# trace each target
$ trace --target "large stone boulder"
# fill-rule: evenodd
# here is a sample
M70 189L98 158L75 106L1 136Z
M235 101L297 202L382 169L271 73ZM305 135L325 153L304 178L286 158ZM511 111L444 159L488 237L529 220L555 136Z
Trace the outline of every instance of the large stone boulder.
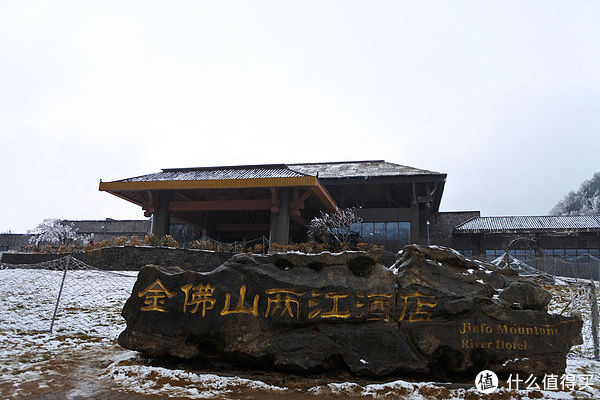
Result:
M128 327L119 337L119 345L154 356L169 355L186 359L200 358L216 365L248 365L299 372L346 371L365 376L438 373L450 377L473 373L486 368L501 373L559 373L564 370L566 353L579 339L582 322L579 318L551 315L546 312L549 293L535 283L488 264L472 261L448 248L411 245L406 247L390 270L361 252L315 255L285 254L257 257L241 254L234 256L212 272L203 273L153 266L142 267L132 293L123 310Z

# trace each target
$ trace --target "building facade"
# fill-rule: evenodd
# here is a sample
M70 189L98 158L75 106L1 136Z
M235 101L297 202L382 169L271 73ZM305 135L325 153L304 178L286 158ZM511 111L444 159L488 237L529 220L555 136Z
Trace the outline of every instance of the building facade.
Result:
M221 241L238 241L264 236L279 244L305 242L307 222L322 212L332 213L344 208L355 207L363 222L350 225L359 240L383 245L390 251L396 251L407 243L436 244L452 247L469 256L489 260L499 257L506 252L532 262L544 257L576 257L585 253L594 256L600 253L600 216L551 217L547 216L481 217L479 211L440 212L439 208L447 174L392 163L381 160L365 161L165 169L160 172L112 182L101 182L100 189L139 205L153 220L152 232L160 236L171 232L174 227L193 226L195 236L208 236Z
M153 217L153 233L160 236L170 233L170 222L173 218L196 227L197 234L223 241L235 241L251 239L262 235L279 244L307 241L306 229L309 221L323 212L334 213L341 208L356 207L364 222L352 226L353 230L365 240L383 244L392 249L399 249L403 244L426 241L427 221L438 213L445 182L446 174L376 160L370 161L240 166L174 169L165 169L158 173L111 182L101 182L100 189L139 205L145 211L145 215Z

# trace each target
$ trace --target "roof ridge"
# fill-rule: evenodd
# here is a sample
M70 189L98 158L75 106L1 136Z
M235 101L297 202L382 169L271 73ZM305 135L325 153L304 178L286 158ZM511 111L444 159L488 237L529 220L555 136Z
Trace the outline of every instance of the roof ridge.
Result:
M288 165L284 164L250 164L248 165L242 165L220 166L198 167L174 168L163 168L161 172L191 171L206 171L211 170L234 169L259 168L285 168L289 169Z
M340 164L357 163L378 162L387 162L384 160L356 160L352 161L342 161L322 162L301 163L289 163L285 165L317 165L336 164Z

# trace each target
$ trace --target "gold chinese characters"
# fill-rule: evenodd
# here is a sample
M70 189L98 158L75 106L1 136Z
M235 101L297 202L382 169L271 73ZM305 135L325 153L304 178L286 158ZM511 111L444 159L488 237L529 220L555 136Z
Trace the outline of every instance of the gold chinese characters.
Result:
M306 319L345 320L352 318L365 319L369 321L400 322L413 322L429 320L437 303L434 297L416 291L409 294L401 295L396 301L394 293L379 292L365 293L361 292L351 293L342 290L332 291L312 290L308 292L291 288L270 288L261 293L251 293L246 285L241 285L237 293L222 292L218 293L216 286L210 283L188 284L181 286L177 289L169 289L158 279L138 293L138 297L143 298L143 304L139 311L153 311L164 312L180 310L184 313L196 314L202 319L212 310L218 310L218 317L236 314L244 314L254 317L271 318L275 317L293 320L300 320L302 314ZM399 314L397 318L393 316L393 304L399 302ZM167 301L176 301L171 308L167 307ZM216 307L220 301L222 306ZM179 300L174 298L181 296Z

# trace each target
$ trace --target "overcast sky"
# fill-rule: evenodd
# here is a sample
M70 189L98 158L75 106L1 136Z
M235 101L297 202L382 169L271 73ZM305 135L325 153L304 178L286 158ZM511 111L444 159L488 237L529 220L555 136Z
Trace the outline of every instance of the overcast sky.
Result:
M142 209L97 189L99 180L109 181L155 172L161 168L380 159L448 174L441 211L480 210L483 215L544 215L562 197L600 169L600 1L346 1L215 1L165 2L143 1L0 1L0 168L1 172L0 231L26 232L45 218L78 219L143 219Z

